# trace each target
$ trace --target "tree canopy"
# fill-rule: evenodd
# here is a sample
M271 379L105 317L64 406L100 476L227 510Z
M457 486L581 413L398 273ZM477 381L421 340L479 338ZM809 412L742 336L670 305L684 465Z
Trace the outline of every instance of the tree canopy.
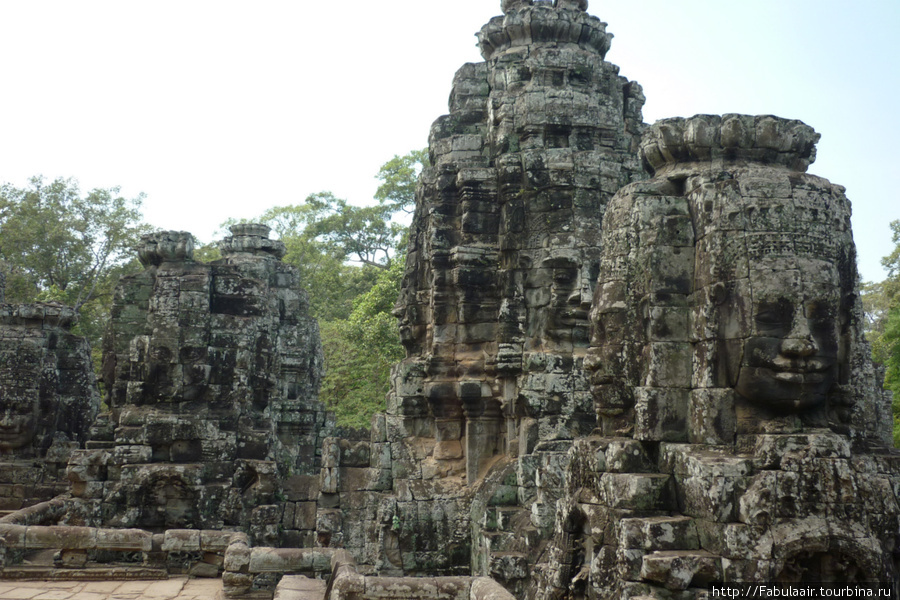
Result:
M423 166L428 164L428 153L427 149L413 151L403 156L395 156L381 167L376 178L382 182L375 194L375 199L382 205L390 206L393 212L400 211L411 214L415 206L415 191L418 174Z
M143 195L129 199L122 196L118 187L94 189L82 194L77 180L61 178L48 182L37 176L30 179L27 186L20 188L7 183L0 186L0 267L6 276L6 302L59 301L74 307L80 314L79 332L87 336L96 350L106 318L113 288L120 274L139 268L132 252L141 235L150 229L142 223L141 206Z
M886 372L884 387L892 391L894 396L893 410L894 414L894 445L900 448L900 220L891 222L892 241L895 245L894 250L880 261L887 271L887 277L883 282L862 284L862 298L866 315L866 336L872 346L872 354L875 362L884 365Z
M7 297L24 303L46 296L68 303L78 310L102 291L102 282L131 257L132 249L146 228L142 226L140 209L143 195L129 200L119 195L120 188L95 189L83 196L76 180L60 178L46 184L42 177L33 177L26 188L17 188L9 184L0 185L0 256L8 277Z

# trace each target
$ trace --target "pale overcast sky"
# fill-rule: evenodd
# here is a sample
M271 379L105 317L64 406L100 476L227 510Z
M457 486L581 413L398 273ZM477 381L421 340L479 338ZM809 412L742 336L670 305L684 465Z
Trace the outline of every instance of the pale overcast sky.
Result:
M76 177L84 189L120 185L128 196L146 192L145 218L159 228L188 230L207 242L227 217L251 217L272 206L300 202L310 193L327 190L357 203L369 201L377 185L374 174L389 157L425 146L430 123L445 111L454 71L464 63L480 61L473 33L500 11L499 0L292 1L170 0L0 0L0 180L23 186L32 175ZM621 74L642 84L646 94L645 121L704 113L772 114L804 120L822 134L812 172L845 186L854 206L854 227L864 279L882 280L879 258L892 250L888 222L900 218L897 141L900 134L895 108L900 94L900 2L896 0L754 0L750 3L716 0L592 0L589 11L607 22L615 38L607 59L621 67Z

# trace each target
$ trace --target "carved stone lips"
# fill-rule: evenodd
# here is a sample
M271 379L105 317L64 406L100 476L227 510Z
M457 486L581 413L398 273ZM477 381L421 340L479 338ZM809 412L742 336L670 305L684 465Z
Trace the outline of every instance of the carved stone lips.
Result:
M790 373L803 374L821 373L829 371L833 364L832 360L818 358L814 358L810 360L791 360L779 357L767 364L760 364L759 366L770 370L777 373Z
M824 381L826 375L823 371L807 372L779 371L773 371L773 377L778 380L793 383L818 383Z
M829 375L833 362L813 359L808 361L795 361L777 360L772 364L761 368L761 370L770 372L772 377L776 380L791 383L802 383L815 384L823 382Z

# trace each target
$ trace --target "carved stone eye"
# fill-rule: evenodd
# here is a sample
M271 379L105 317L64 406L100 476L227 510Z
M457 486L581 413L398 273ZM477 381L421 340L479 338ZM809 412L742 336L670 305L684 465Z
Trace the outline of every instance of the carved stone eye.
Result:
M761 301L758 306L755 317L755 321L760 333L781 334L785 333L791 329L793 321L793 304L788 300L783 298L775 301Z

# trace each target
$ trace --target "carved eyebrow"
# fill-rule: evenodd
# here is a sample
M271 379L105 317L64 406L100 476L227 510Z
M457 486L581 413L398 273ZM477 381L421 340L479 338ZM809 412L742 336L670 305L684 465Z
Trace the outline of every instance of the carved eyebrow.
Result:
M766 313L775 314L781 316L790 316L794 310L793 305L789 300L782 298L775 300L761 300L758 304L758 309L757 314Z

